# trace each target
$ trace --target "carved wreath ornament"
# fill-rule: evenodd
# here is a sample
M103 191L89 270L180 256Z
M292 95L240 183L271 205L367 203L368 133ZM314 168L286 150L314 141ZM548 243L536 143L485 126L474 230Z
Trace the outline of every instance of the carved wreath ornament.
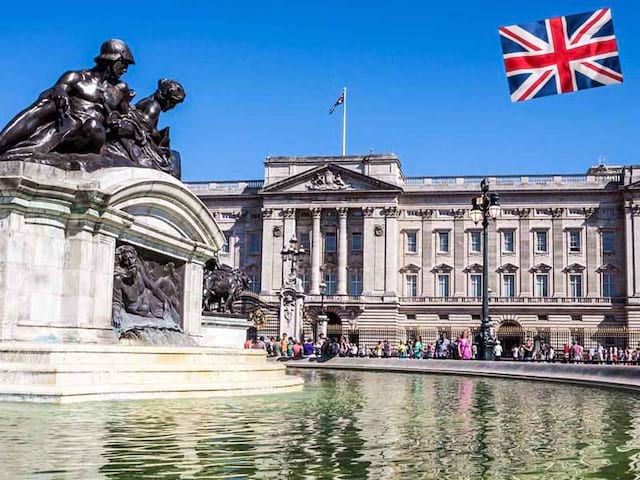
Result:
M259 328L265 326L267 323L267 316L265 312L261 309L257 309L250 314L249 318L252 323L253 323L254 327Z

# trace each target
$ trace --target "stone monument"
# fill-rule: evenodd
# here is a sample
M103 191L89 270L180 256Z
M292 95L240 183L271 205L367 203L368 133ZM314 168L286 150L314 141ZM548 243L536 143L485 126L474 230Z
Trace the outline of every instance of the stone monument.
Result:
M204 348L225 330L225 325L207 325L202 318L204 266L222 246L225 238L205 205L180 182L180 155L170 148L169 129L158 129L159 116L186 99L183 87L174 80L160 79L157 91L133 105L134 91L121 78L135 59L124 41L113 39L103 43L93 68L68 72L0 130L0 399L54 401L245 394L301 388L301 380L284 376L283 367L267 365L263 353L236 349ZM163 345L137 345L159 337ZM246 330L247 318L237 324Z

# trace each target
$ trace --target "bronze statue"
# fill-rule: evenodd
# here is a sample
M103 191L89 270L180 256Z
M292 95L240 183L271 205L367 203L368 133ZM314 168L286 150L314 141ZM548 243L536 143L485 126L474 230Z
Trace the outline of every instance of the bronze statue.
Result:
M33 104L14 117L0 133L0 160L24 160L50 164L64 168L92 170L113 166L136 166L160 169L180 178L179 156L170 149L168 128L157 130L159 113L168 111L184 100L186 92L177 81L161 79L156 93L138 102L134 108L130 103L136 93L120 78L135 61L129 48L123 40L111 39L103 43L92 69L66 72L53 87L43 92Z
M180 330L180 307L173 263L167 264L165 268L166 275L154 282L150 275L149 270L141 260L135 248L129 245L120 245L115 252L115 257L112 307L112 318L113 326L122 332L150 327Z
M169 126L159 131L157 127L160 114L172 109L178 104L184 101L186 94L181 84L176 81L162 78L158 83L158 88L154 94L141 100L126 114L116 118L112 127L113 131L113 140L109 142L107 148L110 153L131 159L136 163L146 167L157 168L180 178L180 166L172 155L169 139Z
M247 275L238 269L233 268L224 264L220 265L215 259L211 259L205 266L203 281L203 310L234 313L233 302L239 299L241 293L249 288L250 281Z

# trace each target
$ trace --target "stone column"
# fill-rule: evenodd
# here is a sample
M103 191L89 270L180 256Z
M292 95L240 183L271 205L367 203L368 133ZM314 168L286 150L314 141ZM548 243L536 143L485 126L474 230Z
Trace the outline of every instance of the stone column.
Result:
M283 210L283 215L284 219L282 243L279 247L278 254L283 247L288 247L292 237L296 236L296 208L288 208ZM290 272L291 265L288 261L283 263L281 272L282 284L283 285Z
M310 294L319 295L320 293L321 274L320 269L322 252L321 229L321 208L312 208L311 210L313 222L312 231L311 259L312 263L311 268L311 277Z
M632 271L633 281L633 297L640 297L640 261L638 261L638 256L639 254L634 247L640 238L640 204L634 204L632 210L632 222L633 232L632 236L633 242L631 243L632 247L633 267ZM627 242L628 245L631 242Z
M532 276L529 270L532 266L531 261L531 241L530 222L529 217L532 210L528 208L517 209L517 214L519 217L519 226L517 234L517 238L519 242L519 285L516 286L519 291L519 296L525 297L532 296L533 292L531 286L531 282Z
M564 210L563 208L554 208L552 211L552 250L553 277L552 296L563 297L568 295L565 286L566 285L564 269L565 265L563 265L565 256L565 252L563 239L564 237L562 217Z
M337 209L339 220L339 226L338 231L339 235L338 242L338 267L337 286L336 293L339 295L347 295L347 256L348 252L347 239L347 228L348 208L339 208Z
M363 213L364 217L363 222L363 295L371 295L376 290L375 285L376 275L380 274L379 269L376 269L376 265L375 244L376 240L375 229L376 220L374 217L375 209L372 207L363 207Z
M282 229L280 223L280 219L275 216L273 210L269 208L262 208L262 215L263 220L262 231L262 256L261 279L261 294L266 295L270 295L276 290L280 288L281 257L279 252L282 246Z
M465 244L464 219L465 209L457 209L453 211L454 218L453 247L454 269L452 273L451 278L454 284L450 286L454 296L458 297L462 297L466 296L466 275L463 271L465 267Z
M397 207L393 206L385 209L385 221L386 227L384 232L386 245L385 254L385 270L386 274L385 283L385 291L384 296L397 297L398 255L398 221L399 211Z
M586 266L585 272L586 276L585 280L586 282L585 290L588 297L595 297L602 296L600 285L600 276L597 269L602 265L601 253L601 249L598 249L598 231L596 219L598 210L596 207L589 209L585 209L585 225L583 237L583 248L585 253L584 257Z
M490 296L496 297L500 296L499 276L496 272L498 265L498 249L500 242L498 241L497 220L490 222L488 228L488 246L487 244L488 252L488 286L491 291Z
M633 227L635 211L630 202L625 208L624 212L625 228L625 262L626 284L626 289L627 297L633 297L635 290L635 275L634 240L634 229Z
M429 209L425 209L421 211L422 221L422 283L421 296L433 296L434 289L433 282L434 279L431 270L432 266L433 248L433 239L432 222L433 210Z

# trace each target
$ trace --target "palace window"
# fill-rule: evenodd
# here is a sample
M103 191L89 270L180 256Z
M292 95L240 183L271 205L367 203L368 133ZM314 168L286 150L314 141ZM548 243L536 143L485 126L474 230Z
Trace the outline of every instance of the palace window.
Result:
M449 280L449 274L437 274L437 296L442 297L450 297Z
M481 251L481 232L479 231L470 231L469 233L469 237L470 241L469 248L470 253L480 253Z
M308 252L310 249L310 233L308 232L300 232L299 235L299 240L300 246L305 248L304 249Z
M406 236L407 244L406 242L407 247L406 249L407 253L417 253L417 232L408 232L407 231Z
M257 233L250 233L249 236L249 243L250 253L252 254L256 254L260 252L261 248L260 235Z
M350 295L362 295L362 273L360 269L351 269L350 272L350 285L349 283L350 291Z
M325 253L335 253L336 251L336 233L334 232L326 232L325 235Z
M514 238L515 234L514 230L504 230L502 233L502 240L503 238L502 249L503 253L514 253L515 249L515 245Z
M225 241L222 247L222 253L229 253L230 251L230 244L231 232L229 231L225 231L224 234Z
M416 297L417 295L417 274L406 274L406 293L405 291L406 296L411 297Z
M482 274L470 274L470 289L469 293L471 297L482 297Z
M325 294L328 295L335 295L336 293L336 281L335 272L332 270L325 272L324 280L326 284Z
M569 230L569 252L574 253L579 253L581 250L581 234L580 230Z
M535 297L548 297L549 291L549 278L548 274L535 274Z
M310 284L308 270L304 269L300 274L301 279L304 292L308 292Z
M362 251L362 233L360 232L353 232L351 235L351 251L354 252L358 252Z
M548 231L535 231L535 249L536 253L548 253Z
M602 292L604 297L614 297L618 294L616 292L615 277L610 273L602 273Z
M615 253L615 239L614 232L610 231L605 231L601 233L602 237L602 249L604 254L611 254Z
M503 274L503 284L502 282L503 287L502 296L505 297L515 297L515 274Z
M570 296L575 298L576 297L582 297L582 274L569 274L569 286Z
M437 248L438 253L449 253L449 232L447 231L441 231L437 233L437 237L438 241Z
M254 293L259 294L261 290L261 275L258 273L252 273L249 275L250 283L250 291Z

